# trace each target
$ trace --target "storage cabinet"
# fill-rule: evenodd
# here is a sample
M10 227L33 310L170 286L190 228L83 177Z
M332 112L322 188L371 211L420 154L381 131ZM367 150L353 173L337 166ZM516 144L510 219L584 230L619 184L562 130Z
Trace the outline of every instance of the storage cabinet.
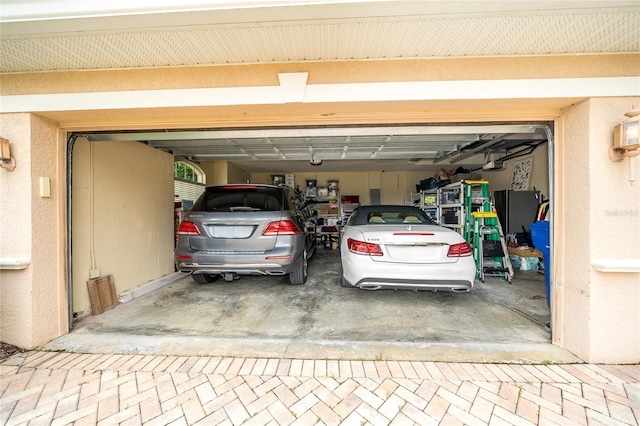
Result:
M539 193L536 191L526 191L502 190L493 192L494 205L505 234L520 233L528 229L530 225L536 221L536 216L539 203Z

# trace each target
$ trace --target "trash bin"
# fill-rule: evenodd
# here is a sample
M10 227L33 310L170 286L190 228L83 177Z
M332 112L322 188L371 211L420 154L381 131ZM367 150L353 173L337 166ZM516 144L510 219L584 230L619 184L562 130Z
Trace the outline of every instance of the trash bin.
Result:
M539 250L543 255L545 278L546 295L547 305L550 306L550 278L551 274L550 265L550 238L549 221L537 221L530 226L531 236L535 248Z

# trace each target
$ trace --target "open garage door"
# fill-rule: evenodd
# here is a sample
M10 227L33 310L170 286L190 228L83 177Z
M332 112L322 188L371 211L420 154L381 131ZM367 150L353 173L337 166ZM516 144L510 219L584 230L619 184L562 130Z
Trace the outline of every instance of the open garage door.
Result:
M196 130L178 130L105 132L87 133L89 141L138 141L176 156L198 162L217 161L229 161L241 168L252 173L273 173L285 171L310 171L317 161L323 161L322 171L374 171L381 170L390 165L396 165L402 171L428 172L437 170L443 166L460 165L472 170L480 170L489 163L502 164L508 160L531 154L538 146L547 142L549 136L545 130L551 123L539 123L483 124L479 123L448 125L407 125L271 128Z
M552 151L552 130L548 122L525 123L464 123L441 125L408 125L181 130L85 132L73 135L70 151L72 199L70 271L71 317L84 317L92 310L85 283L94 276L113 275L117 294L131 292L141 285L173 273L174 202L174 161L186 161L198 165L206 174L208 184L249 182L271 184L274 176L293 175L295 186L304 188L308 180L315 180L320 187L331 181L339 181L339 194L359 197L360 203L369 204L371 190L379 190L382 204L405 204L424 188L421 183L434 178L443 170L450 175L461 174L488 181L491 191L508 191L517 177L515 170L525 159L530 166L526 180L527 190L537 192L539 197L551 198L553 189L549 167ZM500 304L500 293L490 290L486 296ZM543 319L548 312L533 322L534 327L546 326ZM339 256L333 266L324 266L334 270L339 267ZM521 265L517 266L514 278L517 282ZM537 212L533 211L530 222L534 223ZM523 275L537 274L529 270Z

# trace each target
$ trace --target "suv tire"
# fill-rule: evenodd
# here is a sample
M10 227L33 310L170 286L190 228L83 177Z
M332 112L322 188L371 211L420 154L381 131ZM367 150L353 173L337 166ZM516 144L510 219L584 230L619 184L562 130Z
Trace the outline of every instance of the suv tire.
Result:
M294 285L301 285L305 284L308 276L308 263L307 252L305 248L302 258L295 269L291 272L289 274L290 283Z
M194 281L200 284L206 284L211 283L217 280L218 276L217 275L205 274L192 274L192 277Z

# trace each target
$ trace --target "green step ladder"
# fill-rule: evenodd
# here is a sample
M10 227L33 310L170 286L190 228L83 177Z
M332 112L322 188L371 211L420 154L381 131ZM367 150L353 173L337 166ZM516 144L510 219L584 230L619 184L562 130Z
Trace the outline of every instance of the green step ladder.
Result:
M496 213L492 211L476 211L471 214L473 221L473 233L472 244L474 257L476 264L476 277L485 283L485 276L496 276L504 279L511 284L512 280L511 266L506 242L503 236L499 221Z
M465 213L465 220L463 226L463 236L467 242L472 243L474 228L474 218L472 214L474 211L485 212L491 212L492 210L491 195L489 189L489 182L485 180L464 180L464 197L463 197Z

